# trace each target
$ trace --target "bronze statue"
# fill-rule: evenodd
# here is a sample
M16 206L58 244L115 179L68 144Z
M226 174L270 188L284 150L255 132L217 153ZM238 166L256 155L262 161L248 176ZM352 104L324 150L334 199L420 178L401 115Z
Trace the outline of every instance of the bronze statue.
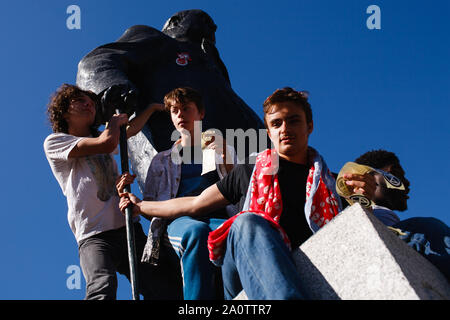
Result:
M92 91L107 100L113 91L116 95L126 96L137 103L128 110L129 114L140 111L154 101L162 103L164 95L174 88L187 86L198 90L203 96L206 112L202 125L203 131L212 128L219 129L225 137L225 129L264 129L263 123L253 110L233 91L227 70L215 46L215 32L217 27L211 17L202 10L188 10L178 12L168 19L161 32L149 26L137 25L130 28L115 42L103 45L88 53L78 64L77 85L83 89ZM170 148L173 143L171 136L174 129L167 112L155 112L141 133L129 141L130 160L138 182L142 188L151 159L156 153ZM105 122L113 111L106 107L101 111Z

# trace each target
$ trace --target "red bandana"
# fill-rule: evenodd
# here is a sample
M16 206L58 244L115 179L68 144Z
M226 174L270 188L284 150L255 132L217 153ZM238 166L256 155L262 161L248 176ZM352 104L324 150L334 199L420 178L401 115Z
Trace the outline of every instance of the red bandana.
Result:
M249 209L241 212L227 220L220 226L209 234L208 245L210 260L214 262L221 260L225 247L226 240L231 226L235 219L240 215L246 212L250 212L259 215L271 223L280 233L286 245L290 248L290 241L285 232L279 224L280 219L283 207L279 183L277 174L273 174L272 158L271 155L276 154L276 151L268 149L259 154L256 160L254 172L251 179L251 196ZM306 199L313 197L309 218L319 227L321 227L330 221L339 211L339 205L334 194L325 184L322 179L322 172L316 172L317 161L313 161L307 180L306 191ZM315 172L321 176L318 185L313 183ZM322 166L320 163L317 170L322 171ZM325 174L332 176L327 168ZM311 149L317 157L317 152Z

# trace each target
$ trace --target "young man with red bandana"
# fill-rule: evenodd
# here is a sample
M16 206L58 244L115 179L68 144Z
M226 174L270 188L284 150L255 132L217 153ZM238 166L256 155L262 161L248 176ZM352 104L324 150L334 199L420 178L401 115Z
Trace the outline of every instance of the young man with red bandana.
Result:
M328 222L341 210L340 199L335 190L335 181L323 159L317 151L308 145L309 136L313 130L312 112L305 93L286 88L275 91L264 103L264 119L269 137L275 149L262 151L257 157L235 167L225 178L203 191L199 196L174 199L161 202L141 201L131 194L122 194L120 205L121 210L133 203L133 213L143 215L175 218L183 215L200 216L231 203L239 203L242 211L228 220L209 235L208 244L211 260L216 264L222 266L225 299L233 299L243 288L249 299L299 299L306 298L305 293L299 285L301 276L298 272L291 255L291 248L297 247ZM375 187L374 178L369 175L347 175L347 183L356 191L372 197Z

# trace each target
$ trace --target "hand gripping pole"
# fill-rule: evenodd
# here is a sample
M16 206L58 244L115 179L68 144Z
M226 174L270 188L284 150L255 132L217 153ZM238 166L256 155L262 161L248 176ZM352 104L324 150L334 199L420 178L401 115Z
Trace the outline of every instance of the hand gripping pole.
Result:
M126 226L127 242L129 262L130 280L131 285L132 289L132 294L133 300L139 300L138 281L138 276L136 267L137 263L135 244L135 237L133 220L132 209L132 204L125 209ZM127 142L126 125L122 125L120 129L120 151L121 167L122 173L129 172ZM124 192L131 192L131 188L129 184L124 187ZM116 110L116 113L119 113L119 110Z

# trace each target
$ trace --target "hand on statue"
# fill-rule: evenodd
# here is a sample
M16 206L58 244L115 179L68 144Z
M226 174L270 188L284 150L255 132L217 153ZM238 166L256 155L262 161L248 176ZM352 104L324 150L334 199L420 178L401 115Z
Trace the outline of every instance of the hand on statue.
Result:
M120 135L120 126L128 124L128 116L125 114L118 114L112 116L109 122L106 123L105 130L100 134L99 138L103 145L108 146L113 149L107 153L112 153L119 143Z
M122 125L126 125L128 122L128 118L127 114L123 113L119 114L114 114L111 118L107 125L107 127L116 127L120 128Z
M165 109L165 105L160 103L151 103L148 107L152 109L154 113L154 111L164 111Z

